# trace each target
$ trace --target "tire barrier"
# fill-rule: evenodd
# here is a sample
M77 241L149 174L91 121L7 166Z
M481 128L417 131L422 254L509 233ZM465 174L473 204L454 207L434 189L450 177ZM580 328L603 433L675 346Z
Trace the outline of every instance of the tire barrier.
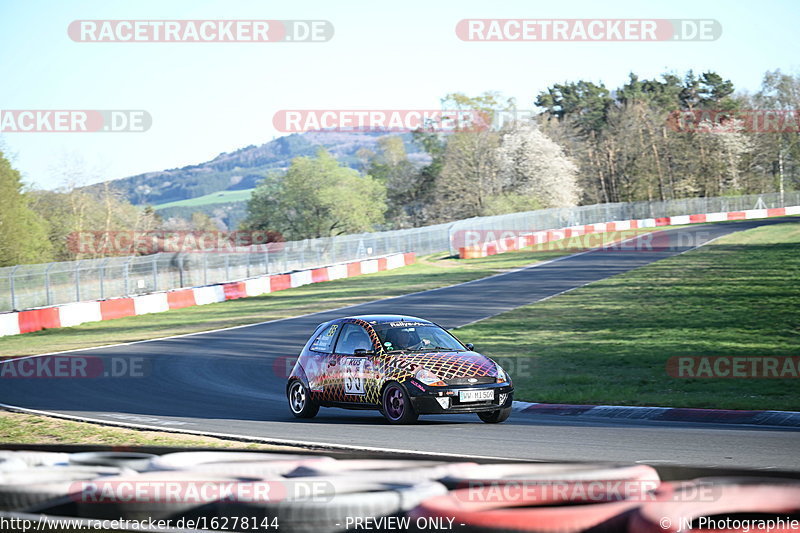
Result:
M339 460L330 462L302 465L285 476L292 478L314 476L357 476L359 480L366 481L416 482L442 479L466 468L477 467L476 463L452 463L436 461L383 460Z
M464 488L470 486L506 484L523 482L556 481L619 481L654 482L653 488L657 487L659 480L658 474L654 468L644 465L619 465L568 463L520 463L518 464L498 464L476 465L461 469L457 475L448 476L440 480L451 489Z
M93 480L106 476L118 475L124 471L113 467L65 465L61 466L48 466L34 467L8 472L0 472L0 510L23 510L52 500L67 497L70 493L75 482Z
M261 488L254 484L263 481L256 477L245 477L189 471L159 471L109 477L82 483L73 483L68 497L76 503L79 516L110 520L120 519L133 520L161 520L179 516L197 509L207 507L237 491L247 495L256 493Z
M28 467L41 466L52 466L68 464L69 458L71 454L65 453L30 451L10 451L0 450L0 458L6 458L11 457L23 461Z
M793 527L785 521L800 521L800 481L777 478L740 478L702 478L688 482L669 484L670 491L659 491L658 500L641 506L634 514L628 528L628 533L669 533L703 531L728 532L761 531L752 527L752 522L742 520L746 517L750 520L774 520L775 524L769 527L769 531L779 533L799 530L797 524ZM691 498L681 497L690 491L696 495ZM704 497L695 496L705 492ZM782 525L777 519L785 520ZM697 490L704 487L705 491Z
M191 469L192 471L213 474L223 474L245 476L249 475L267 478L284 475L302 467L336 462L331 458L326 456L314 456L264 453L230 452L219 452L179 452L162 456L153 460L149 466L149 470L176 470Z
M202 305L260 295L310 284L398 268L415 263L416 257L414 253L398 253L375 259L371 259L288 273L261 276L240 281L105 300L72 303L54 307L49 307L0 314L0 337L54 328L73 326L88 322L108 320L129 316L156 313L198 305Z
M220 502L216 508L217 515L231 518L255 517L276 518L281 530L299 533L318 533L345 531L354 518L372 518L396 516L410 511L428 499L445 494L447 490L442 484L430 481L404 483L364 481L357 478L327 477L309 477L285 480L284 497L275 501L247 503L243 502Z
M465 524L469 531L525 531L548 532L617 531L624 529L631 512L660 486L658 474L651 466L639 465L571 464L516 464L478 465L461 469L458 474L445 477L440 481L452 490L447 495L424 502L412 513L412 517L419 519L425 518L452 519L456 522Z
M83 452L79 453L70 454L69 459L69 463L74 465L95 466L110 466L122 468L128 468L135 471L141 471L149 469L151 461L158 456L150 454L131 452Z
M181 452L171 453L156 457L150 462L149 470L195 470L203 467L207 472L217 468L221 471L239 463L246 469L246 463L257 463L261 464L272 462L283 464L293 464L292 470L304 463L311 463L334 462L332 458L324 456L254 452L207 451L209 452Z
M65 453L0 451L0 519L14 513L38 513L81 520L218 519L219 531L237 520L246 531L335 532L364 530L379 531L538 532L542 533L601 532L649 533L707 531L767 531L743 520L800 519L800 479L757 476L696 478L691 480L661 482L656 470L648 465L593 463L517 463L483 464L429 460L336 459L326 456L295 453L215 451L187 451L157 455L132 452L101 452ZM769 532L798 530L772 523ZM703 519L717 520L715 527L704 527Z
M28 468L27 464L19 458L15 457L4 457L0 456L0 473L5 472L11 472L21 470Z

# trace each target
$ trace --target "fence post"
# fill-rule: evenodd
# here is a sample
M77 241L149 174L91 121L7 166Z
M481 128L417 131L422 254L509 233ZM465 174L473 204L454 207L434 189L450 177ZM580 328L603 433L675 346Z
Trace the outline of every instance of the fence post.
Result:
M179 282L180 288L183 288L185 284L184 273L184 256L178 253L177 258L179 273Z
M208 273L207 268L208 256L207 252L203 252L203 285L208 285Z
M15 288L15 274L20 265L16 265L11 268L9 275L9 282L11 301L11 310L18 310Z
M80 278L80 261L75 261L75 272L74 270L75 277L75 289L76 301L81 301Z
M158 270L156 258L157 258L158 254L151 255L151 260L153 280L153 288L154 292L158 290Z
M124 296L130 296L130 290L129 267L130 263L133 259L132 255L123 265L124 289Z
M45 284L46 296L47 306L52 305L52 298L50 282L50 273L49 275L50 270L54 265L56 263L49 263L45 270Z
M225 254L225 280L223 281L230 281L230 277L229 268L230 258L228 254Z
M99 275L100 287L100 300L105 299L104 281L105 277L105 268L109 260L110 259L106 258L101 262Z

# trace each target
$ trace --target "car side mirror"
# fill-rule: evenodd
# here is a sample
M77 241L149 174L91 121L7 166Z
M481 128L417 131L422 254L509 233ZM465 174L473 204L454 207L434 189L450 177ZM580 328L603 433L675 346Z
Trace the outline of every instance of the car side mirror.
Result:
M465 345L468 350L473 351L474 349L474 344L470 343L465 344Z
M375 352L371 350L361 349L360 348L354 350L354 355L365 355L372 354Z

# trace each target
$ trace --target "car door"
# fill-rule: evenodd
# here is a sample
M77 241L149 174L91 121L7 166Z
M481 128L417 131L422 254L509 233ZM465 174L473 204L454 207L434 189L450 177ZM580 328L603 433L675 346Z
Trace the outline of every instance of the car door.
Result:
M344 402L351 403L366 403L367 379L371 372L372 366L369 355L373 353L375 348L371 339L365 328L355 323L343 323L336 346L334 356L337 360L334 366L337 370L337 377L334 381L334 389Z
M315 399L322 401L332 401L335 393L335 385L337 371L335 367L337 360L334 353L334 347L342 324L335 323L324 328L310 344L303 362L303 368L308 379L311 392Z

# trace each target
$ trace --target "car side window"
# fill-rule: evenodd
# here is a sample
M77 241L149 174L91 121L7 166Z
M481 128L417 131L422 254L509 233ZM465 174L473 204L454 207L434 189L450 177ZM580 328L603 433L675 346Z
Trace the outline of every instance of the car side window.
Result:
M353 355L357 349L362 349L368 351L374 350L373 344L366 330L362 327L356 324L349 323L343 325L339 340L336 346L336 353L346 355Z
M324 353L331 353L333 348L334 339L336 338L336 333L338 329L338 324L334 324L329 327L324 329L314 340L311 344L309 348L312 351Z

